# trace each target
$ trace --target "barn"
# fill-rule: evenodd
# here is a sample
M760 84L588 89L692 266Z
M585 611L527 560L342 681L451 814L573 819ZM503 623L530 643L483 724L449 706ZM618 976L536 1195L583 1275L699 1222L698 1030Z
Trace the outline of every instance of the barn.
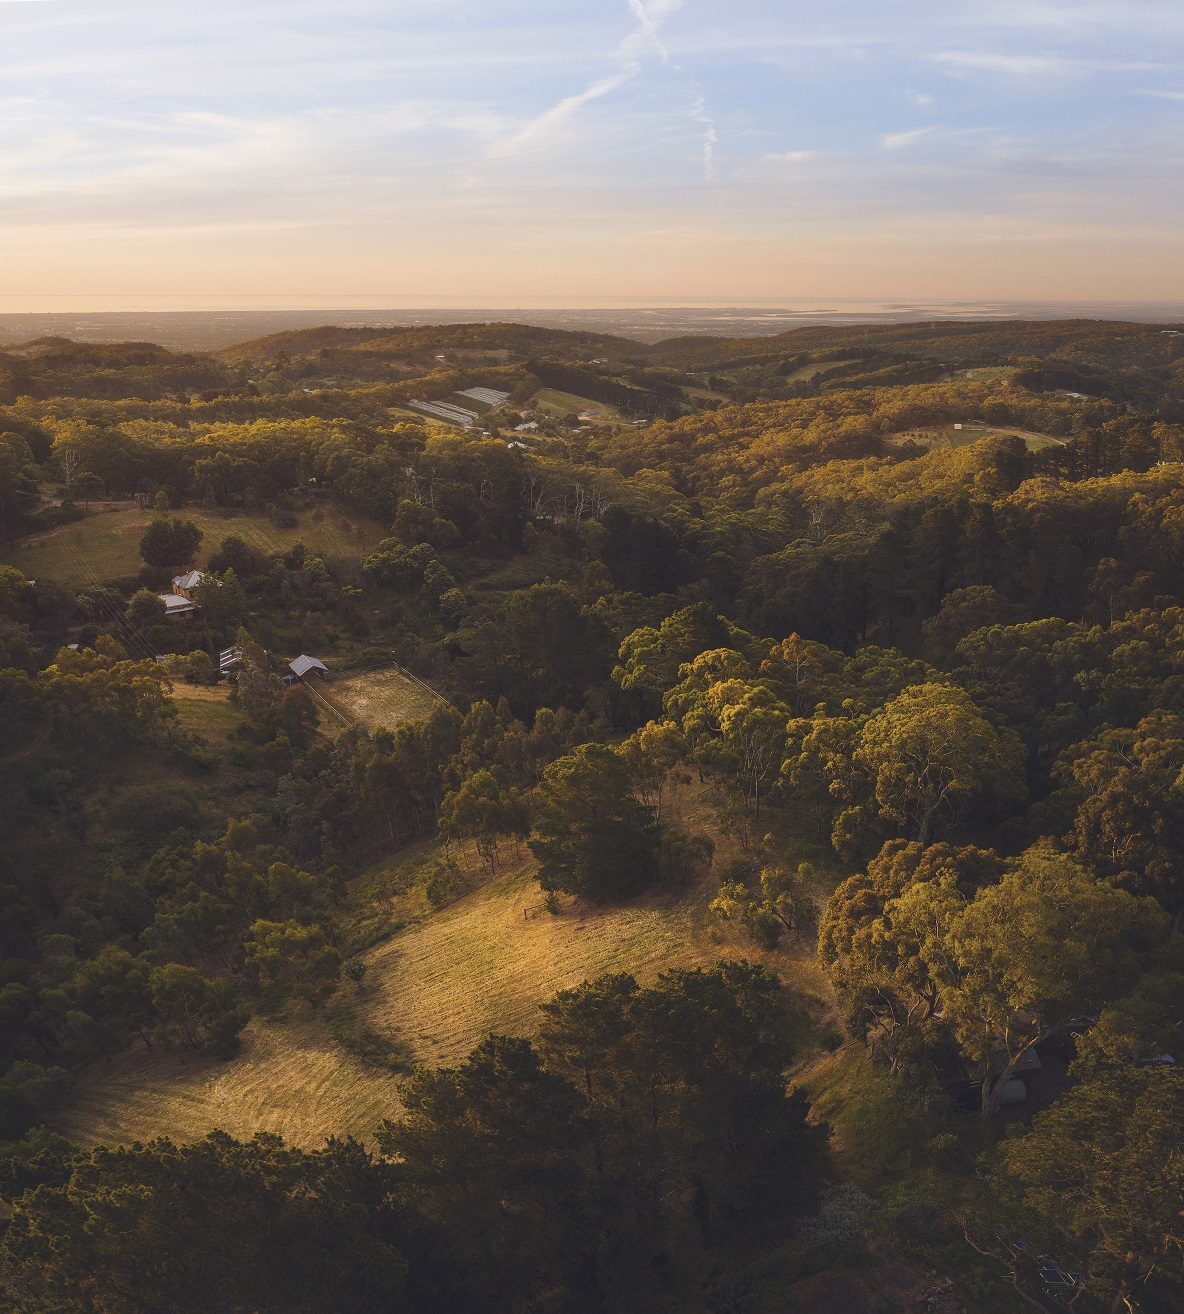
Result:
M302 654L289 664L289 669L295 679L303 680L313 675L323 679L328 673L328 667L317 658Z

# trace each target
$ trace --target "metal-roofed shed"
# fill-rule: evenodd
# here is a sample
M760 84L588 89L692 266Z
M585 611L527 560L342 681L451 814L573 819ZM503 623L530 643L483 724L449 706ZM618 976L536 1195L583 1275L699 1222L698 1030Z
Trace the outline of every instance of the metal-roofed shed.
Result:
M329 674L327 666L317 658L302 654L289 664L289 669L296 678L301 679L313 672L325 675Z

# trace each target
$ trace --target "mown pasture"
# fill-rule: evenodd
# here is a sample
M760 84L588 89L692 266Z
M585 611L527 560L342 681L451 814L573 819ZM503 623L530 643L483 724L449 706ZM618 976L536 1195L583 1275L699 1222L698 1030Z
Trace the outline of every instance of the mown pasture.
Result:
M97 508L79 520L2 545L0 560L18 568L29 578L46 578L77 587L122 579L136 574L142 566L138 544L155 512L121 504L111 508ZM266 512L186 507L172 514L195 523L203 534L194 565L205 565L218 551L224 538L235 536L266 555L287 550L300 541L313 553L327 557L365 553L384 536L381 526L328 505L301 510L293 526L280 529Z
M451 851L463 871L460 898L434 910L424 896L423 877L445 854L438 841L425 842L374 866L352 881L345 921L366 970L360 987L346 981L320 1013L297 1002L281 1017L256 1016L244 1035L243 1052L227 1063L136 1049L112 1062L94 1064L83 1077L78 1097L56 1125L84 1143L109 1143L167 1135L188 1140L220 1126L238 1136L269 1130L310 1147L337 1133L370 1138L381 1119L398 1113L401 1078L357 1056L332 1037L332 1016L347 1007L367 1029L423 1065L455 1064L488 1032L531 1035L537 1028L539 1006L559 991L601 974L627 972L647 983L667 969L707 965L726 957L766 962L806 1002L811 1024L827 1017L830 993L808 934L773 951L762 950L745 934L715 920L706 908L716 888L719 866L740 852L734 838L717 833L714 869L682 890L658 891L620 906L597 907L564 898L556 912L548 911L528 850L505 845L499 870L489 879L468 847ZM667 802L670 817L694 830L714 831L712 801L702 787L688 783L676 786Z

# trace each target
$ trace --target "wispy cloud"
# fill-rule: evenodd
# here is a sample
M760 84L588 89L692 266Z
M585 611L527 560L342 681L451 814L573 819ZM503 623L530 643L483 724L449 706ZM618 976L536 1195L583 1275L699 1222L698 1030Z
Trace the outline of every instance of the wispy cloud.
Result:
M703 173L705 181L712 183L715 179L715 167L714 150L719 138L714 119L708 111L704 95L700 92L695 95L692 103L691 117L702 129L702 151Z
M647 55L671 69L688 84L690 100L680 111L695 127L699 135L702 176L710 184L716 179L715 149L719 139L718 128L698 80L681 65L673 62L662 33L666 23L682 9L684 0L626 0L635 26L621 39L609 59L611 69L585 83L578 91L565 95L503 137L489 144L486 155L493 160L545 154L555 151L570 140L573 121L585 107L612 96L643 76Z
M763 158L767 161L773 163L781 163L795 165L803 164L818 158L820 153L812 150L799 149L783 152L768 153Z
M992 269L1008 277L1008 245L1055 243L1067 269L1104 271L1113 282L1184 280L1176 217L1184 206L1184 148L1174 119L1184 100L1184 5L1176 0L957 0L888 7L880 0L802 0L789 12L764 0L729 0L725 7L675 0L603 0L596 5L534 0L210 0L191 5L0 0L0 236L6 276L35 288L129 285L166 288L175 276L220 289L261 288L292 295L320 277L320 290L376 284L457 294L590 288L637 296L717 292L848 289L854 294L912 267L934 282L969 265L929 259L930 250L990 241ZM815 282L816 254L842 246L831 282Z
M622 43L622 51L629 57L637 55L647 46L652 46L666 62L669 58L669 53L659 36L662 25L682 7L684 0L628 0L629 7L637 20L637 29L626 37Z
M489 153L492 158L503 158L518 154L534 145L547 142L583 107L607 95L621 87L635 75L633 71L622 70L598 79L588 84L580 91L563 98L525 124L510 136L490 146Z
M999 74L1017 78L1043 79L1102 72L1120 73L1143 72L1165 68L1164 64L1151 61L1137 61L1099 57L1083 57L1045 53L1001 52L950 50L939 52L932 57L935 62L957 73L979 73Z
M663 24L682 7L683 0L628 0L637 25L622 39L612 57L615 69L589 82L579 91L564 97L524 124L510 136L492 146L488 154L495 159L513 156L550 142L584 106L609 95L635 79L642 72L642 57L648 49L666 63L670 58L659 36Z
M933 136L938 130L932 127L923 127L884 135L880 139L880 145L883 150L893 151L902 149L912 146L925 139Z
M1074 68L1072 61L1052 55L1005 52L966 51L943 51L934 56L935 62L956 71L986 72L1018 77L1042 77L1062 74Z

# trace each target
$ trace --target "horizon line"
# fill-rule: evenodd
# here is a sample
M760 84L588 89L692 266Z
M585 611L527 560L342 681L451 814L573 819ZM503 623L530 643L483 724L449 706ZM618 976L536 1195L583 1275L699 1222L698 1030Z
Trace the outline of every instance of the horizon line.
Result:
M410 313L418 310L439 313L455 310L490 311L532 310L537 311L754 310L804 315L833 313L840 306L849 313L884 314L940 308L991 308L1118 307L1177 308L1184 312L1184 299L1119 298L895 298L879 300L840 297L635 299L528 297L504 301L454 298L414 301L410 298L299 299L297 294L235 304L232 296L209 295L159 294L129 298L129 305L111 306L116 297L98 297L55 307L44 304L66 300L55 293L32 299L43 304L6 308L3 303L18 299L0 294L0 316L140 313L149 308L155 313L199 313L226 312L253 313L345 311L368 313ZM203 306L180 304L146 307L137 303L166 301L208 303ZM289 304L275 305L277 299Z

